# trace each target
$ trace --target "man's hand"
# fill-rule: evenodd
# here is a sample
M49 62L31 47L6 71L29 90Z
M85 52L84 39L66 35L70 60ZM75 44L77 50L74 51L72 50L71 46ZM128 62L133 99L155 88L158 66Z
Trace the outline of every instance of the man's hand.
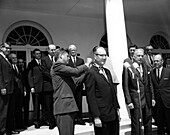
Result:
M95 118L94 119L94 123L96 127L102 127L102 123L99 117Z
M152 100L152 106L155 106L156 102L155 100Z
M121 120L120 113L119 109L117 109L118 117L119 123Z
M131 103L127 105L129 109L134 109L134 107L133 103Z
M6 89L1 89L1 93L2 95L6 95Z
M91 67L92 59L91 58L87 58L87 60L85 64L89 69Z
M31 93L35 93L35 89L33 88L31 88Z

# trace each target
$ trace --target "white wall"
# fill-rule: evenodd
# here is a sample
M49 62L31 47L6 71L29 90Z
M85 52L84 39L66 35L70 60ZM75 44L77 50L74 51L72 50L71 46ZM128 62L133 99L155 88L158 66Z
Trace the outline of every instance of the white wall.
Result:
M30 12L13 11L9 10L0 10L0 41L2 41L3 36L8 27L14 23L18 22L16 21L28 20L36 22L40 24L47 29L50 34L51 35L54 42L54 44L59 44L63 47L67 47L68 45L73 43L77 45L78 49L78 51L81 55L81 57L85 58L93 47L94 46L98 45L100 40L103 35L105 30L104 25L104 19L100 19L84 18L69 16L58 16L50 14L37 14ZM127 32L132 41L132 43L136 44L139 46L144 46L148 44L149 44L150 38L155 34L160 32L161 33L166 33L168 37L166 37L170 44L170 40L169 38L170 32L169 27L165 26L156 26L143 24L128 22L127 20L126 25ZM87 110L87 106L84 106L83 110L85 111ZM121 49L117 51L121 53ZM117 44L116 46L115 44L115 50L116 48ZM117 37L112 37L115 38Z
M141 47L146 45L149 44L150 40L151 39L153 35L158 34L158 33L164 36L165 36L165 37L169 42L170 45L170 31L169 27L164 25L160 26L156 25L143 24L128 22L126 22L126 26L127 32L128 34L131 39L132 43L133 43Z
M2 41L3 35L9 26L14 23L18 21L25 20L29 20L34 21L40 24L46 28L51 35L53 40L55 44L59 44L63 47L67 47L69 44L73 43L77 45L78 49L78 51L81 55L81 57L85 58L89 52L93 47L93 46L98 45L101 38L104 33L105 30L104 25L104 19L82 18L78 17L66 16L58 16L50 14L36 14L32 12L26 12L7 10L8 9L4 10L0 10L0 41ZM126 26L127 32L132 41L132 43L136 44L139 46L144 46L148 44L152 36L157 33L166 33L168 37L166 37L170 44L169 34L170 36L170 30L168 26L156 26L144 24L135 23L126 21Z
M29 20L34 21L40 24L46 28L51 35L53 40L54 44L60 44L63 48L68 47L69 44L73 43L77 45L78 49L78 54L79 52L84 59L92 48L94 46L98 45L100 39L104 33L104 23L103 19L82 18L69 16L58 16L47 14L37 14L29 12L23 12L7 10L0 10L0 39L2 42L3 35L7 28L12 24L18 21L25 20Z

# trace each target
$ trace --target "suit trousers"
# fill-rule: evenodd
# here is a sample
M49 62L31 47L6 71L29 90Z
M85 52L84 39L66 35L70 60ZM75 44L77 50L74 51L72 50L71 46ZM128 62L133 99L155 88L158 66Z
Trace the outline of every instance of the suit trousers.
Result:
M81 119L82 115L82 97L83 85L78 85L80 86L77 86L76 90L74 96L75 94L75 98L79 111L77 112L77 116L75 117L80 117Z
M42 111L43 109L42 101L43 101L42 97L42 93L32 93L33 98L34 110L34 121L38 122L39 124L40 120L40 105L42 105Z
M4 132L6 129L6 125L7 113L9 102L10 96L12 95L1 95L0 93L0 132Z
M23 100L24 104L24 122L25 126L29 126L29 108L30 96L30 92L28 89L25 97L24 95L24 102Z
M15 107L14 111L15 110L14 114L15 124L15 128L18 129L22 129L24 126L24 119L22 110L23 108L23 101L24 95L19 88L18 90L15 94L15 101L16 99L15 103L16 103Z
M21 91L17 86L17 84L15 84L14 91L11 95L10 98L8 108L7 117L6 130L10 132L11 131L15 129L15 128L19 128L18 129L23 127L24 122L22 112L22 96Z
M43 91L43 111L42 109L43 113L42 111L43 115L42 113L43 116L42 116L44 120L44 121L48 122L48 123L53 125L55 122L54 116L53 113L53 91Z
M55 118L56 122L59 132L60 135L74 135L74 123L75 113L65 113L67 114L56 115Z
M141 117L140 109L139 108L135 108L130 110L131 118L131 135L139 135L143 134L142 125L144 128L144 135L152 135L152 115L151 108L148 107L148 105L145 105L142 109L142 124L139 120Z
M95 135L119 135L119 121L117 117L116 120L108 122L102 122L102 127L98 127L94 126L94 129Z
M156 112L157 116L156 114L157 121L158 131L158 135L165 135L165 132L169 133L167 134L170 135L170 108L166 108L163 103L161 98L160 96L159 100L156 101ZM166 131L165 129L166 126Z

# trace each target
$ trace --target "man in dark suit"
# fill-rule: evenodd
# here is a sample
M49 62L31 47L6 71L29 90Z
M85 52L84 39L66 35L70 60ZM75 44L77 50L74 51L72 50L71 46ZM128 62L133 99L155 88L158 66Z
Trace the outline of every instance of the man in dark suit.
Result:
M48 44L48 55L42 58L42 62L41 66L43 77L43 96L44 104L44 108L46 115L45 122L48 123L49 127L49 129L53 129L55 126L55 122L53 114L53 92L54 92L52 84L52 79L50 73L51 67L55 61L54 57L56 49L56 46L54 44L50 44L49 46Z
M144 56L144 61L145 61L149 72L154 68L154 64L153 59L154 56L152 50L153 52L153 48L152 45L148 45L144 48L146 49L146 54Z
M76 87L75 83L72 77L73 76L78 76L88 69L89 64L79 66L75 68L73 68L67 65L69 59L68 52L65 50L61 48L56 53L55 57L56 61L53 65L51 69L51 73L54 91L53 97L54 105L54 114L59 132L60 135L74 135L74 118L75 114L78 110L78 109L74 96L73 91L75 91Z
M94 127L95 135L119 135L119 114L118 116L119 109L119 105L116 94L117 84L113 83L110 71L108 69L104 68L103 67L106 61L106 52L104 48L102 47L96 47L94 51L94 62L89 71L87 71L85 79L85 85L87 92L87 102L89 107L89 111L94 121Z
M20 57L19 59L18 57L18 63L17 63L19 71L21 75L21 79L23 84L24 90L23 105L24 123L25 127L29 127L29 109L30 93L30 88L28 82L28 71L27 71L24 59Z
M124 60L124 63L127 62L131 64L134 62L134 58L133 58L135 50L137 49L137 46L136 45L132 45L128 47L128 55L129 57Z
M11 48L10 44L6 43L2 43L0 46L0 135L4 135L4 134L6 131L6 125L7 115L8 107L11 95L12 95L14 87L14 75L11 64L10 63L7 58L8 54L9 55Z
M148 74L147 68L144 62L143 63L144 50L140 48L138 49L136 49L134 53L134 63L132 64L128 63L124 63L123 74L122 78L122 82L125 99L127 106L130 110L131 120L131 128L132 126L131 134L134 135L141 135L143 131L142 130L142 126L144 126L144 134L146 135L150 135L152 134L152 130L151 119L152 121L151 107L155 105L152 83L151 84L150 78Z
M15 130L15 131L19 131L18 132L25 129L24 125L22 109L23 103L24 90L22 80L21 81L22 77L20 71L17 65L17 55L14 53L10 53L8 57L11 63L15 78L14 85L14 90L12 96L11 94L11 99L9 103L8 111L7 116L7 121L6 128L8 133L9 133Z
M158 135L165 135L165 133L167 130L167 134L169 135L170 133L170 71L168 68L164 68L163 66L163 62L164 62L161 54L158 54L154 56L154 60L155 70L154 68L151 72L151 77L153 85L155 97L156 103L156 115L158 130L157 129ZM165 129L166 126L166 130Z
M28 80L31 90L31 92L33 96L34 112L34 122L35 128L40 128L40 105L42 105L42 114L43 112L44 107L42 102L43 102L42 88L43 82L43 78L41 70L41 51L37 48L33 50L33 59L28 65L28 71L29 69L28 76Z
M80 84L76 86L76 90L74 92L76 102L79 109L79 111L77 113L76 120L75 118L75 123L78 124L85 125L85 123L82 118L82 95L83 87L83 83L80 83ZM69 45L68 50L69 50L70 58L68 64L68 65L72 67L76 67L84 64L84 60L81 58L77 56L77 48L76 46L72 44L73 45ZM75 77L74 79L76 79Z

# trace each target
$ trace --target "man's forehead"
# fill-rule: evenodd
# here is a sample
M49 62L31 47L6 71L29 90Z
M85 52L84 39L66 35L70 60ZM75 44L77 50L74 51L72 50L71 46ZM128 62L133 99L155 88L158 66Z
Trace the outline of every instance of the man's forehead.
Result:
M106 54L106 52L104 48L98 48L96 51L97 53L102 54Z
M50 46L49 44L49 49L56 49L56 46L52 44Z
M4 43L5 48L6 47L9 47L10 45L6 43Z
M163 58L159 55L156 55L154 58L154 60L161 60Z
M148 46L147 49L153 49L153 47L152 46Z
M134 53L134 55L144 55L144 50L142 49L136 49Z

